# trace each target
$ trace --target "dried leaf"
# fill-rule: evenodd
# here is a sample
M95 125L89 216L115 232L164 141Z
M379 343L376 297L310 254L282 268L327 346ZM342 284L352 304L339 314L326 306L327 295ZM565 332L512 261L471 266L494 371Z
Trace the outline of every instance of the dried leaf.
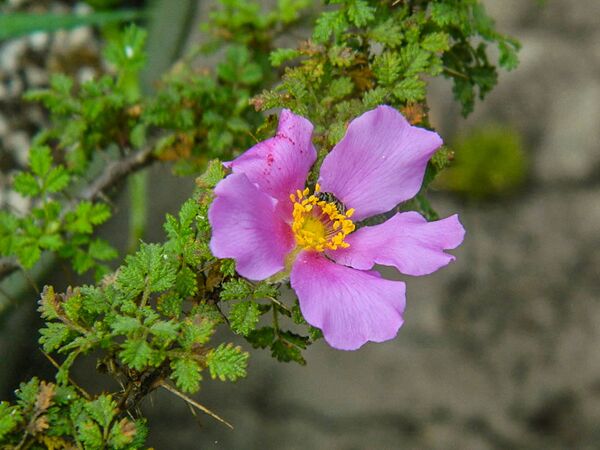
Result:
M401 109L402 114L403 114L410 124L415 125L422 124L427 115L427 112L423 104L419 103L411 103Z
M44 415L36 419L33 424L32 429L32 433L30 434L36 434L41 433L48 429L49 428L49 424L47 416Z
M39 391L36 402L36 409L38 413L43 413L51 406L53 397L55 396L56 386L52 383L46 383L45 381L41 381Z
M128 418L123 418L119 423L119 425L121 429L121 433L127 438L131 440L134 438L137 430L134 422L127 419Z

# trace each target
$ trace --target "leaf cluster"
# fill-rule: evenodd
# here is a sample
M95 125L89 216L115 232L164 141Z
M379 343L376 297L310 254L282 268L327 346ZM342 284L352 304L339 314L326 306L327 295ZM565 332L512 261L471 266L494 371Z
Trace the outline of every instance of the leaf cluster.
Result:
M311 38L294 49L279 49L271 53L271 62L276 67L282 67L282 80L272 89L266 90L251 100L258 111L284 107L309 118L315 126L314 139L320 151L310 179L315 182L318 167L327 153L343 136L350 120L381 104L388 104L400 110L412 124L428 127L426 99L427 79L443 75L455 81L453 89L465 115L472 111L476 94L482 99L497 83L497 72L488 55L490 43L497 45L500 53L498 64L509 70L516 66L519 43L495 31L493 23L478 0L438 0L407 2L382 2L361 0L331 1L336 7L320 14ZM411 203L412 207L431 219L437 216L422 194L438 172L449 164L452 153L444 148L430 162L419 199Z
M35 377L26 383L22 383L16 393L16 403L0 402L0 441L9 448L90 449L106 448L123 449L137 449L142 447L147 435L147 426L143 419L132 420L119 411L116 403L111 395L102 394L93 399L82 395L71 386L61 386L50 382L40 381Z
M28 268L33 266L39 259L43 251L53 251L65 258L70 260L75 271L80 274L93 268L99 277L109 269L103 262L113 259L117 254L116 250L105 241L92 235L94 228L105 222L111 215L109 207L103 203L93 203L85 200L76 202L70 200L67 189L73 177L63 164L57 164L52 151L48 146L34 146L30 151L28 170L16 174L14 178L14 189L20 194L33 200L33 205L28 215L19 215L4 211L0 212L0 255L15 255L23 267ZM70 208L65 211L64 204L69 204Z
M263 25L247 27L262 13L252 3L241 9L237 2L223 1L220 10L213 12L209 26L212 35L221 37L213 39L213 47L225 47L224 56L215 69L190 70L192 61L177 65L163 78L154 96L140 96L138 75L147 60L144 50L146 32L132 24L109 41L104 52L104 58L114 68L112 73L77 85L72 78L62 74L52 76L49 88L27 93L26 99L41 103L49 112L52 125L38 135L30 152L30 170L15 174L12 187L22 195L31 199L28 214L0 211L0 256L13 257L23 268L31 268L47 250L69 261L79 275L93 269L98 280L109 271L107 263L118 255L107 242L93 237L93 230L112 216L109 206L99 200L104 192L89 192L88 180L103 177L102 169L108 159L116 163L149 146L153 150L148 160L157 159L165 163L174 162L174 173L185 175L199 173L211 157L226 158L249 147L255 140L252 133L261 123L261 116L249 105L249 99L274 79L268 59L274 37L271 30L276 28L280 31L297 20L310 3L306 0L281 1ZM248 41L237 39L241 35L248 37Z
M215 301L214 272L220 274L217 261L211 256L206 244L208 239L206 209L210 197L189 199L183 206L177 218L168 215L165 227L168 238L164 244L143 244L136 253L127 257L119 269L96 286L84 286L70 290L63 294L56 294L52 287L46 287L40 301L40 311L47 324L41 331L40 343L46 351L65 356L57 376L60 385L67 384L69 368L78 356L96 350L102 351L101 367L125 384L145 380L131 392L120 394L126 403L139 401L142 395L170 381L182 391L192 393L200 388L201 371L208 368L212 377L232 381L245 374L247 355L238 347L223 345L213 348L208 345L218 324L224 321Z
M222 288L219 298L229 306L228 312L229 326L232 331L243 336L254 348L270 348L273 357L283 362L295 361L303 366L306 362L302 353L313 341L321 337L320 331L308 326L307 335L301 335L289 330L281 330L280 317L287 317L298 326L307 326L296 304L292 309L279 300L281 296L277 285L273 285L266 282L253 283L241 278L232 278L222 283ZM266 315L270 312L272 318L269 324L260 326L261 316Z
M271 61L276 68L287 62L280 84L256 97L253 104L260 110L284 106L308 117L322 128L324 143L331 145L340 138L349 119L379 104L386 103L401 109L425 104L426 78L442 75L453 79L456 98L462 104L465 115L472 111L476 90L481 98L497 83L496 69L488 58L488 44L496 44L500 53L498 65L510 70L516 66L518 43L496 31L492 20L486 14L482 4L476 0L436 0L416 2L380 2L361 0L331 1L337 9L325 11L318 18L311 39L295 49L279 49L271 53ZM415 123L426 123L426 117L417 114Z

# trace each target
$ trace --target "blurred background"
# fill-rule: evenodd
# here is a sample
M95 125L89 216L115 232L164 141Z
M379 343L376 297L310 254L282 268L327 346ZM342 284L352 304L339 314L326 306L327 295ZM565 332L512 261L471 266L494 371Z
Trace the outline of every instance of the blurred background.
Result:
M206 381L197 399L236 425L233 432L207 417L194 417L184 402L167 393L156 392L143 405L152 429L148 444L158 449L566 449L600 448L600 109L600 2L596 0L485 0L486 7L501 31L517 38L523 43L518 70L501 74L498 86L466 121L452 97L450 83L434 80L429 95L432 123L455 152L455 165L437 180L431 201L442 217L458 212L468 233L454 264L428 277L407 278L406 322L396 339L384 344L368 345L357 352L336 352L321 341L308 350L306 367L279 363L260 351L253 350L247 378L233 385ZM34 133L45 124L45 113L38 107L19 99L24 90L47 85L49 72L68 72L83 80L104 70L99 59L101 41L91 28L82 27L67 31L29 34L13 39L0 38L0 205L19 209L19 202L7 188L7 172L26 163L24 156ZM11 399L19 382L33 375L52 379L55 371L37 349L36 295L30 291L14 306L0 312L0 399ZM150 59L145 81L148 89L179 55L202 39L198 28L211 6L211 0L156 1L150 20ZM150 168L148 242L164 239L161 226L166 212L175 212L192 191L194 180L171 177L167 168ZM0 14L12 11L87 11L87 4L68 0L6 1L0 1ZM127 228L128 195L117 201L118 214L101 232L124 249L128 239L118 231ZM96 391L108 386L108 379L89 377L94 371L91 359L76 370L74 378ZM43 275L60 289L74 282L58 272ZM144 7L143 1L130 1L127 6Z

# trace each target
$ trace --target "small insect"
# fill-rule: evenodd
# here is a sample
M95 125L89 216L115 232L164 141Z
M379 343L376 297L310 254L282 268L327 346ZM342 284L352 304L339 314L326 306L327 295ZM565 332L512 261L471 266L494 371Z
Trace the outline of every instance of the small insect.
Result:
M337 207L338 213L345 214L347 210L346 206L333 194L329 192L318 192L314 195L321 201L324 201L328 203L332 203Z

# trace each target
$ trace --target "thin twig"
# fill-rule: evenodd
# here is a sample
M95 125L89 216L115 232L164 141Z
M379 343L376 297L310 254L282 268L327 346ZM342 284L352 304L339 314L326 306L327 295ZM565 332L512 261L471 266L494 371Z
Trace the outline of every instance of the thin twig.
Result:
M92 397L69 376L68 379L69 383L73 385L86 399L87 400L92 400ZM57 370L60 370L60 365L47 353L40 349L40 351L49 361Z
M469 79L470 78L466 75L453 69L446 67L444 67L443 70L445 72L452 76L461 78L465 79Z
M268 299L279 307L291 314L292 314L292 312L287 306L277 299L273 297L267 297Z
M222 423L231 429L235 428L229 422L219 416L215 413L210 410L192 399L179 391L165 382L161 382L160 386L179 397L191 405Z

